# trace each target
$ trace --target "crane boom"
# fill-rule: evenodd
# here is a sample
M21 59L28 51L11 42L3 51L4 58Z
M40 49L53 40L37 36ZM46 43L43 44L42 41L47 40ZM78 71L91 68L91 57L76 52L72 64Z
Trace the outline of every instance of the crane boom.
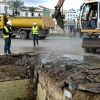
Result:
M55 9L54 16L57 22L57 26L58 24L63 30L64 28L64 23L62 15L60 10L63 5L63 4L65 0L59 0L56 6L55 5Z

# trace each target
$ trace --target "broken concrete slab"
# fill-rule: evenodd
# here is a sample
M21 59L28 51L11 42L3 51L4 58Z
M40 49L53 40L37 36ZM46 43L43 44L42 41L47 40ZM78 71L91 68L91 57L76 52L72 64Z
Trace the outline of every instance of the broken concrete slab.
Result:
M69 86L69 90L72 90L70 91L78 89L78 83L74 81L72 81L71 83L70 81L68 88Z
M86 66L84 67L90 70L94 70L99 69L100 71L100 66L95 64L91 65L93 66Z
M78 89L81 90L87 91L95 93L100 93L100 83L88 83L84 84L85 83L81 84L78 84Z

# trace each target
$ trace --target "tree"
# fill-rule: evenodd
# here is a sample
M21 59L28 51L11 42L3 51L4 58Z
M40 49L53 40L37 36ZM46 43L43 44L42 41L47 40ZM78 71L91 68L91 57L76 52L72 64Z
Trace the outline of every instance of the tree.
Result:
M36 8L34 7L29 7L29 11L31 12L31 16L34 16L34 12Z
M18 13L18 9L21 9L21 6L25 5L23 4L25 3L20 0L10 0L9 3L9 9L10 7L13 11L14 12L15 11L16 16Z

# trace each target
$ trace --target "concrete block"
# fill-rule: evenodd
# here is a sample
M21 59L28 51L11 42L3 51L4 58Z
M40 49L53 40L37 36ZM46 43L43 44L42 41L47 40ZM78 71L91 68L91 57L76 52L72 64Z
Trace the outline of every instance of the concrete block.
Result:
M42 84L38 84L37 95L37 99L35 100L45 100L46 98L46 89L42 88L41 85Z
M25 97L30 93L30 89L27 88L30 83L30 79L26 79L24 80L18 80L12 81L0 82L0 100L14 100L14 98L18 97L23 98Z

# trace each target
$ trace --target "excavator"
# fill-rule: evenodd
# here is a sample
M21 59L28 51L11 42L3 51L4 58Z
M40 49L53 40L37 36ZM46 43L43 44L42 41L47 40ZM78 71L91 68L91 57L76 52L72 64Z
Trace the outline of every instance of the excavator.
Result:
M84 51L87 53L96 53L98 48L99 50L100 48L100 1L96 0L85 0L83 4L81 5L80 10L80 17L79 21L80 23L80 27L81 33L86 34L86 35L83 39L82 44L82 48L84 48ZM61 15L60 9L64 3L65 0L59 0L56 6L55 5L55 10L54 14L55 18L56 19L59 26L63 29L64 29L64 22Z

